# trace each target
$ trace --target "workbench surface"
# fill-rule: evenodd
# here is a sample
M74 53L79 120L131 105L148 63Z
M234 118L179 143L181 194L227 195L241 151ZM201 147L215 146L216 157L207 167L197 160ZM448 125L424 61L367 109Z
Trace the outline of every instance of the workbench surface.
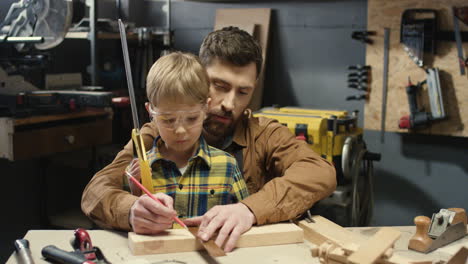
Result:
M221 264L236 263L246 264L251 263L268 263L277 264L281 263L296 264L308 264L319 263L318 259L312 257L310 249L315 246L308 242L297 244L244 248L237 249L223 257L219 257L214 260L205 251L137 256L131 254L127 244L127 233L121 232L101 230L91 230L89 231L93 245L99 247L107 258L113 263L156 264L163 263L188 263L192 264L205 263L213 264L217 263ZM395 245L395 254L401 255L416 260L447 260L463 246L468 247L468 236L456 241L429 254L424 254L417 252L407 250L408 241L415 231L415 226L400 226L395 228L401 231L401 236ZM66 251L73 251L69 241L73 238L73 230L29 230L24 238L29 240L32 254L36 264L39 263L49 263L42 259L41 254L41 249L48 245L54 245ZM364 228L347 228L347 230L358 233L369 238L376 233L380 227L366 227ZM15 254L12 254L7 263L10 264L17 263Z

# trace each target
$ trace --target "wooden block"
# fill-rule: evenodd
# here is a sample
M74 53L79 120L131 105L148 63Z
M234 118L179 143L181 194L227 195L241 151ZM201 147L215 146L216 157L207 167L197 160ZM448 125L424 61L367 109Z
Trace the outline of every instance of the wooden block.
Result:
M467 247L463 247L446 263L449 264L466 264L468 261L468 249Z
M348 257L348 262L358 264L370 264L376 262L389 248L393 246L396 240L400 237L401 233L396 229L387 227L384 227L378 231L372 238L368 240L359 247L360 248Z
M129 248L133 255L157 254L193 251L203 249L202 244L188 231L184 229L172 229L158 235L150 236L136 234L133 232L129 232L128 237ZM236 247L251 247L277 245L283 244L302 243L304 238L303 234L303 230L294 224L288 223L281 223L271 225L255 226L241 236L237 242Z
M226 256L225 252L218 246L215 243L214 239L211 239L207 241L206 242L199 239L198 239L206 250L210 256L214 257L225 256ZM196 227L189 227L190 234L191 232L194 237L197 237L198 229L200 228Z
M304 229L304 233L305 239L314 244L319 245L327 241L331 241L331 242L341 246L363 243L366 239L366 238L356 233L351 232L329 220L321 216L316 215L312 217L314 222L310 223L303 220L299 222L298 226Z
M467 217L465 209L461 208L448 208L448 210L455 212L455 215L451 223L449 224L453 225L459 222L463 222L465 227L468 224L467 219Z

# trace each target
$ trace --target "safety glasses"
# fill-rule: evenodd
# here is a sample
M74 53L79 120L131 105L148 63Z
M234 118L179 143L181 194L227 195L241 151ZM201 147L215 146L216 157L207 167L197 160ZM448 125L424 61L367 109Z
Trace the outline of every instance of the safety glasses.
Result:
M205 106L204 104L200 110L190 111L182 111L162 112L153 110L151 104L149 107L149 112L153 119L157 124L159 126L164 128L173 130L180 126L180 125L187 129L193 128L195 126L200 125L204 121L206 104Z

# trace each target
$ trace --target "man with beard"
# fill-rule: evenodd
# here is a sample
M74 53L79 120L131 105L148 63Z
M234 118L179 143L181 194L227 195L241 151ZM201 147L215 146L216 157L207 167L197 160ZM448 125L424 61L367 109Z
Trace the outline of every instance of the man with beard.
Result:
M188 225L196 225L200 226L198 236L206 241L217 232L216 244L228 252L232 250L241 234L247 231L255 224L260 225L294 219L300 216L315 203L331 194L336 186L336 177L334 167L309 148L306 142L297 139L286 127L271 119L261 117L256 119L247 107L252 97L262 65L261 49L254 39L246 32L234 27L230 27L212 32L204 39L199 54L202 63L206 68L210 81L210 95L211 101L202 134L208 144L231 153L236 159L251 195L238 203L213 207L205 215L183 220ZM85 189L82 199L82 208L85 214L102 227L126 230L133 230L138 233L149 233L141 230L155 230L174 215L171 203L162 211L156 202L146 196L136 197L121 189L124 170L133 159L133 149L130 141L112 163L96 174ZM144 125L141 131L147 150L157 135L155 124L151 122Z

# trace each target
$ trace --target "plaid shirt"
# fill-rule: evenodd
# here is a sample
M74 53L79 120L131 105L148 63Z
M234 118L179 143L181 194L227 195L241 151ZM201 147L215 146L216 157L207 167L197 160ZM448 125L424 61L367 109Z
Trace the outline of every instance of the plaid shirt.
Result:
M216 205L222 205L234 203L244 199L249 195L248 190L242 175L237 165L236 159L228 153L208 145L202 137L200 137L199 146L194 156L189 159L186 171L182 175L174 162L163 158L157 148L163 144L163 140L158 137L154 141L152 149L147 152L147 157L152 170L152 178L155 192L162 192L167 194L174 199L174 208L178 213L180 218L188 218L202 215ZM128 184L128 180L124 181Z

